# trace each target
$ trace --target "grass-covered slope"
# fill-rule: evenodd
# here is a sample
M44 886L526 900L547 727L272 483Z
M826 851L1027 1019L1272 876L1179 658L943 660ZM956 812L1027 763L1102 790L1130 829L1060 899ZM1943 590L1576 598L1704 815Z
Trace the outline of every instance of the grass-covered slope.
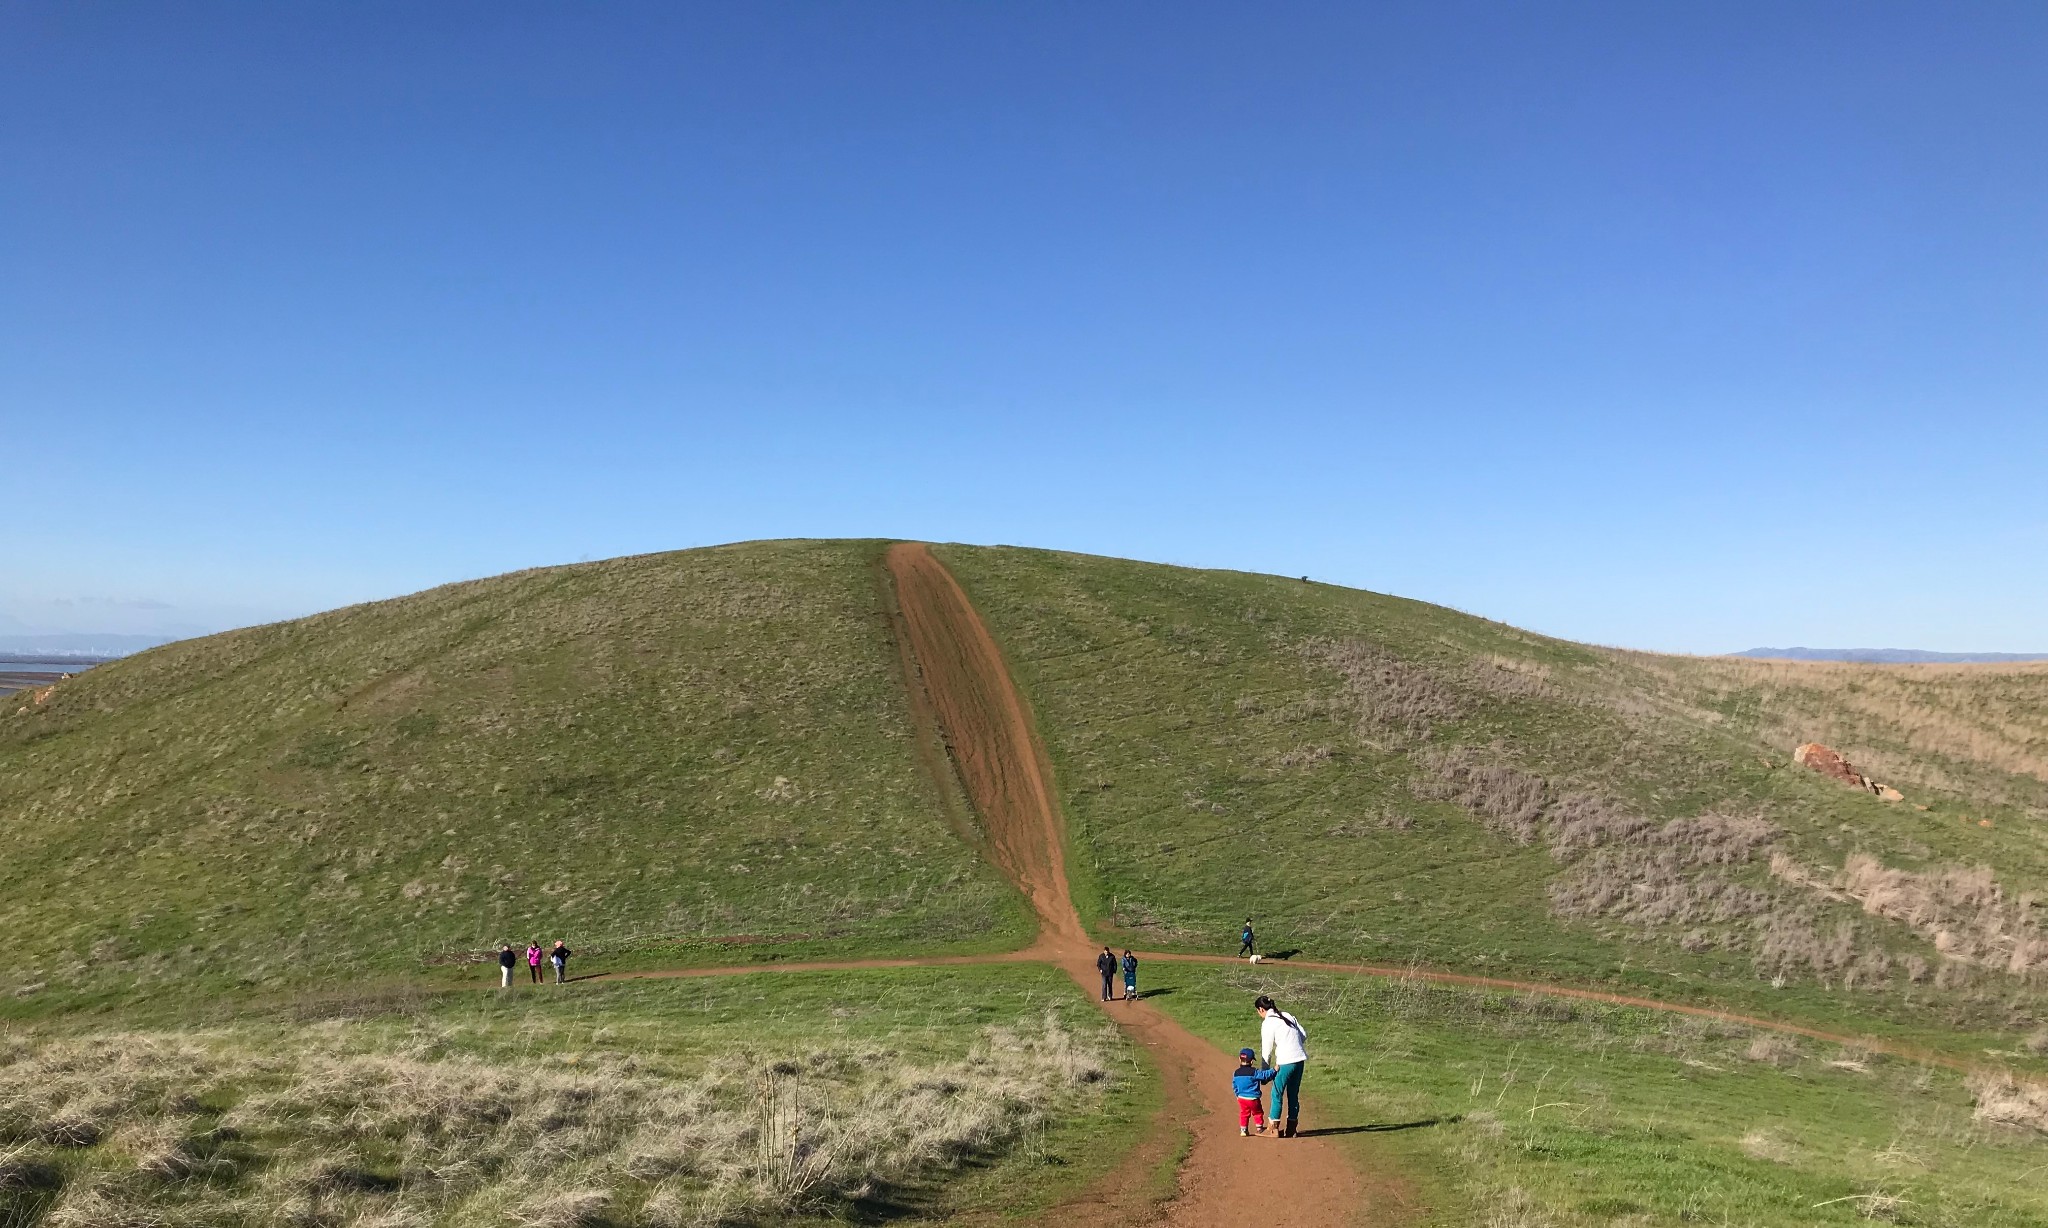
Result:
M1238 922L1256 915L1268 951L1299 950L1305 958L1400 961L1766 1002L1803 1013L1858 1012L1955 1026L2032 1027L2047 952L2028 897L2048 886L2041 822L2048 809L2048 668L1795 665L1644 656L1556 641L1426 604L1279 577L1199 571L1030 550L945 547L942 556L1002 640L1055 762L1089 920L1134 943L1233 952ZM1793 765L1790 750L1806 739L1826 739L1908 795L1890 804Z
M8 936L18 1003L44 1007L76 991L143 988L197 975L253 983L301 983L338 970L404 970L531 938L670 961L740 958L752 945L705 946L712 939L774 939L786 949L862 951L1002 948L1026 941L1030 922L1003 882L950 827L917 754L873 543L781 541L524 572L153 650L65 682L42 704L10 701L0 712L0 926Z

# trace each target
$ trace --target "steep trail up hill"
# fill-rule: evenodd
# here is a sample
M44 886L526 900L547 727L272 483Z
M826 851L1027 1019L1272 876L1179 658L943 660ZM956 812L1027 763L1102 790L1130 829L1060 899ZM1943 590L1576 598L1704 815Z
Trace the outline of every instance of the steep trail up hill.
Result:
M1042 929L1029 954L1062 966L1084 990L1095 988L1093 947L1069 895L1063 861L1063 831L1044 753L1033 730L1029 709L1014 685L996 643L953 578L922 543L893 545L887 556L919 674L910 684L924 686L999 867L1031 901ZM1166 1209L1165 1222L1185 1228L1238 1225L1252 1215L1304 1228L1387 1221L1397 1205L1394 1186L1367 1184L1330 1142L1309 1136L1273 1145L1240 1139L1214 1105L1216 1097L1197 1095L1198 1083L1215 1083L1229 1064L1225 1055L1141 1000L1110 1007L1110 1015L1154 1056L1167 1081L1167 1115L1191 1129L1194 1144L1180 1172L1179 1192Z
M897 588L915 708L939 724L951 760L981 822L992 860L1030 901L1041 925L1037 939L1024 950L993 956L949 956L776 965L782 971L1034 961L1056 962L1086 990L1092 990L1094 947L1074 908L1065 872L1063 825L1042 744L995 640L949 572L922 544L892 546L884 559ZM1323 1139L1308 1137L1270 1148L1237 1138L1213 1105L1214 1072L1227 1065L1226 1056L1142 1001L1110 1008L1110 1016L1152 1052L1165 1078L1168 1101L1154 1130L1117 1173L1090 1194L1089 1218L1129 1223L1147 1210L1135 1200L1144 1174L1164 1160L1181 1125L1195 1140L1180 1174L1180 1192L1166 1210L1165 1223L1194 1226L1237 1224L1248 1207L1298 1225L1400 1221L1413 1208L1412 1195L1395 1175L1358 1173ZM1560 985L1417 968L1293 960L1288 967L1577 998L1705 1017L1870 1048L1914 1060L1962 1069L1977 1064L1868 1036L1853 1036L1715 1009ZM627 977L736 975L764 970L759 964L620 974ZM1143 951L1144 960L1233 963L1220 957Z

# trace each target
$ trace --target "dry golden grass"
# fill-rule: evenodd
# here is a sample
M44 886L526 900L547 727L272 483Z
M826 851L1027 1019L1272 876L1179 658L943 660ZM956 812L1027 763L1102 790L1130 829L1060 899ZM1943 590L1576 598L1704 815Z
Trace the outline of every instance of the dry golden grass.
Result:
M1925 938L1944 961L1997 970L2021 978L2032 978L2048 967L2048 937L2034 920L2032 897L2008 893L1989 867L1939 866L1921 873L1890 867L1863 853L1851 853L1836 872L1811 868L1780 852L1771 859L1772 876L1825 897L1855 901L1865 913L1899 922Z
M1945 760L2048 782L2048 663L1887 665L1683 657L1616 651L1609 655L1632 675L1660 683L1654 689L1666 704L1686 708L1695 719L1719 720L1721 709L1737 698L1754 705L1762 733L1786 750L1801 742L1820 741L1842 751L1869 774L1888 783L1950 789L1959 784L1939 761Z
M431 1038L402 1053L343 1053L312 1046L254 1045L237 1033L113 1034L39 1043L16 1041L0 1051L0 1183L42 1183L49 1228L112 1228L117 1225L359 1224L686 1225L827 1213L1003 1147L1074 1096L1110 1081L1104 1037L1077 1037L1051 1013L1034 1029L991 1027L964 1060L914 1064L883 1050L825 1049L783 1056L741 1055L694 1078L652 1071L627 1055L520 1063L437 1055Z
M1986 1071L1971 1075L1967 1085L1976 1102L1973 1114L1978 1121L2007 1126L2022 1127L2048 1134L2048 1088L2037 1084L2017 1082L2010 1073Z

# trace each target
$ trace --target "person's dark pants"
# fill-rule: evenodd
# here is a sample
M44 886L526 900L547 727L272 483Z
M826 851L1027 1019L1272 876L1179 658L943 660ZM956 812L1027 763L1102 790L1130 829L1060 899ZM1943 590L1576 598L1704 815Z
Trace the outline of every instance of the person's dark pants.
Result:
M1254 944L1252 939L1247 938L1242 941L1241 949L1239 953L1240 956L1247 956L1253 953L1254 948Z
M1101 989L1101 1001L1112 1001L1113 995L1113 975L1105 972L1102 976Z
M529 963L531 983L536 984L544 983L540 964L535 963Z
M1299 1114L1299 1095L1305 1063L1296 1062L1281 1065L1271 1083L1271 1120L1283 1138L1294 1136ZM1284 1119L1282 1113L1283 1093L1286 1100Z

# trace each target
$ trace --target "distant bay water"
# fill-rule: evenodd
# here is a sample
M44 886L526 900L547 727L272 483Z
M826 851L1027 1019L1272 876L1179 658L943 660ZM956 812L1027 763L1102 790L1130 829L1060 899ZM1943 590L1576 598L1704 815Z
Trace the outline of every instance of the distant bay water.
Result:
M56 674L80 672L111 658L66 658L0 654L0 673L51 673Z

